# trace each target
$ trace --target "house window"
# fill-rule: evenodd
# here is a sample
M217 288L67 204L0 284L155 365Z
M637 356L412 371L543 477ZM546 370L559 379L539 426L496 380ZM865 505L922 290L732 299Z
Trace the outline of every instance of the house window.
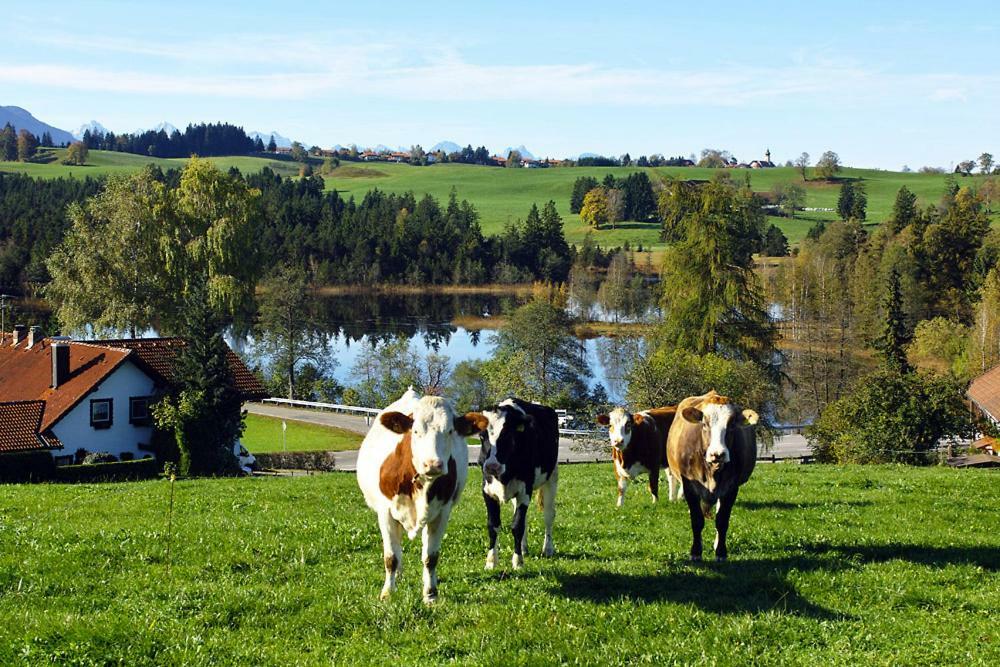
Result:
M111 428L113 421L113 403L112 399L95 399L90 401L91 414L90 425L96 429L100 429Z
M129 423L138 426L146 426L151 423L150 404L150 397L131 397L129 400Z

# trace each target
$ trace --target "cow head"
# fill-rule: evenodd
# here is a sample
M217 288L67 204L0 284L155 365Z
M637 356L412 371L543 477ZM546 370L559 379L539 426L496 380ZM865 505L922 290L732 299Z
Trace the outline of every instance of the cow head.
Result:
M646 418L641 413L633 414L620 407L616 407L608 414L601 414L596 417L598 424L608 427L610 440L612 447L620 451L624 451L631 441L633 428L643 423Z
M682 417L689 422L701 425L701 435L705 461L711 470L717 470L730 461L730 453L728 445L728 435L730 427L736 428L748 425L755 425L759 419L757 413L749 409L742 410L727 397L711 392L699 407L689 406L682 410Z
M409 437L413 466L418 476L430 480L447 472L449 460L455 447L465 446L464 438L486 428L487 422L482 414L472 412L456 417L453 406L443 398L434 396L425 396L417 402L412 414L408 415L398 412L386 412L381 415L380 421L383 426L396 433Z
M532 426L533 419L513 401L507 400L492 408L482 411L488 423L487 429L480 434L483 448L487 453L483 466L484 472L496 477L503 475L516 447L517 435Z

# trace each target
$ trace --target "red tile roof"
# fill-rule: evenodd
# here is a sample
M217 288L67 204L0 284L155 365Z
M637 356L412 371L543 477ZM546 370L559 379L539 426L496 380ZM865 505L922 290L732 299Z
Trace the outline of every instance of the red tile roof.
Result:
M44 339L28 349L26 340L13 347L10 336L0 334L0 451L61 448L62 444L49 430L126 360L131 361L160 383L170 385L175 380L174 365L177 352L185 345L184 340L173 338L83 342L65 341L70 350L69 377L56 389L51 388L52 371L51 348L53 339ZM257 378L232 350L227 350L227 359L238 389L248 401L265 397L267 393Z
M970 399L977 405L979 409L987 413L995 420L1000 420L1000 364L972 381L967 393Z
M154 372L167 384L172 384L175 379L175 361L177 354L186 344L184 340L179 338L147 338L143 339L131 339L96 341L94 344L120 349L130 350L142 366ZM227 349L227 361L233 375L236 387L248 401L269 396L258 379L231 349Z
M0 402L0 453L7 453L29 451L48 448L59 448L50 446L39 434L39 429L46 403L42 401L17 401L15 402Z
M14 347L5 338L0 341L0 402L44 401L44 409L39 428L41 432L47 431L129 357L129 351L76 342L68 342L70 350L70 371L68 379L56 389L51 388L52 371L51 360L51 339L45 339L29 349L25 341Z

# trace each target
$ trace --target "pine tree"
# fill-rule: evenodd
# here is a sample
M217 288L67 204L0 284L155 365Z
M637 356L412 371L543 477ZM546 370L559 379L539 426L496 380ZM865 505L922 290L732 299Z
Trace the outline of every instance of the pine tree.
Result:
M906 354L906 348L910 338L907 330L905 314L903 310L899 270L893 267L888 277L887 291L882 304L884 315L882 330L878 338L874 342L874 346L881 354L886 366L901 373L908 373L911 369Z
M0 132L0 160L5 161L15 161L17 158L17 137L15 128L7 122Z
M269 141L267 145L267 151L273 153L277 152L277 146L274 135L271 135Z
M237 462L233 453L233 445L243 432L242 399L236 387L227 359L227 347L222 335L223 327L221 320L208 304L207 291L202 284L191 290L185 300L185 314L182 330L185 346L178 352L175 362L174 393L164 398L154 409L159 427L173 433L180 454L178 468L182 475L206 475L231 474L237 471Z
M916 219L918 212L916 204L917 199L916 195L903 185L897 193L890 220L890 225L893 233L897 233L909 225Z

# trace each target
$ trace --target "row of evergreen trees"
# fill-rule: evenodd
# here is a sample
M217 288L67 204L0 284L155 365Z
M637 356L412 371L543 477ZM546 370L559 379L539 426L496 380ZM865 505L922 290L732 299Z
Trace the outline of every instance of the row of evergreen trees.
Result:
M267 147L259 137L255 139L248 136L242 128L226 123L204 124L188 125L183 133L176 129L169 134L163 130L120 134L85 131L82 140L89 149L123 152L165 158L188 157L192 155L207 156L230 156L264 152Z

